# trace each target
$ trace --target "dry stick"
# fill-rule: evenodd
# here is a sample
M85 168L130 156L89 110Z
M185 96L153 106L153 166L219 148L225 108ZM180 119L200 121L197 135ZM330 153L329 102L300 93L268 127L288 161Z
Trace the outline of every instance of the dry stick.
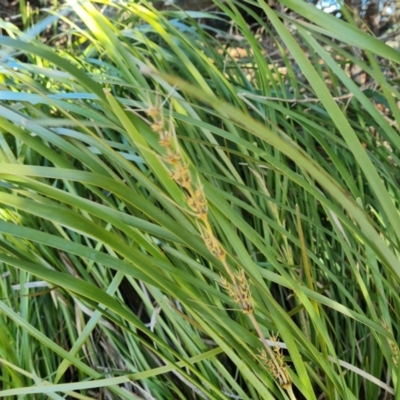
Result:
M293 99L274 97L269 97L265 96L255 95L249 93L241 92L243 93L238 93L238 96L242 98L252 98L261 100L278 101L290 103L302 103L317 102L321 102L321 100L317 98L306 98L308 97L301 99ZM338 101L351 98L355 95L353 93L349 93L341 96L333 97L334 100Z

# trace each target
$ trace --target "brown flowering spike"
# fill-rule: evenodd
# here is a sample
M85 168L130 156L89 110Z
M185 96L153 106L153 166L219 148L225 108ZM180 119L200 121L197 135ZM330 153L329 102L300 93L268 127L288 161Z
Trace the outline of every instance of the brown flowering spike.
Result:
M252 300L249 286L246 278L244 269L240 270L236 275L238 285L238 289L240 292L240 296L241 302L240 300L242 311L246 314L250 314L254 312L254 308Z
M237 294L231 287L228 282L225 278L221 276L221 281L220 279L221 285L224 289L225 289L229 296L230 297L231 297L237 304L240 300Z
M203 189L198 189L193 193L192 197L188 198L187 203L197 215L199 219L207 219L208 207L207 201L202 190Z
M184 165L179 165L177 169L172 172L172 179L178 184L184 188L189 189L191 185L191 181L192 183L190 172L188 166Z
M254 311L254 307L251 301L242 301L241 303L241 307L244 314L252 314Z
M165 125L164 121L160 120L161 121L156 121L150 125L151 129L155 132L159 133L163 130Z
M155 119L159 116L160 112L159 108L153 105L150 105L148 109L146 111L147 116L153 119L153 120Z
M207 200L204 195L204 193L202 189L197 189L194 193L194 198L196 199L196 203L200 206L202 207L207 206Z
M162 147L167 148L171 147L171 143L172 137L171 133L169 131L165 131L159 134L159 143Z
M281 348L277 345L275 345L272 352L268 350L269 354L268 356L265 350L261 351L260 357L263 363L264 363L271 374L278 382L280 386L286 390L291 390L292 382L290 375L288 371L288 367L284 360ZM278 338L275 336L271 336L271 341L276 342Z
M173 165L178 165L181 161L181 157L179 153L170 153L164 158L166 162L167 162Z
M204 238L204 241L208 249L216 258L221 260L225 260L226 254L226 252L217 240L213 235L209 235Z

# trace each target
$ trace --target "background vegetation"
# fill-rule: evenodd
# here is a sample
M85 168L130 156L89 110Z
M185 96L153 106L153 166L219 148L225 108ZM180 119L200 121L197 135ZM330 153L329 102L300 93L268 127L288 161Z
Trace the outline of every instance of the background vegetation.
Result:
M214 2L233 23L229 31L214 21L222 14L156 10L149 2L97 2L71 0L48 9L34 24L24 13L21 26L2 19L0 39L0 270L0 346L1 398L200 399L400 399L399 334L400 290L399 139L399 51L370 34L367 26L344 8L342 21L302 1L282 0L276 9L262 1ZM257 23L257 29L250 29L247 20Z

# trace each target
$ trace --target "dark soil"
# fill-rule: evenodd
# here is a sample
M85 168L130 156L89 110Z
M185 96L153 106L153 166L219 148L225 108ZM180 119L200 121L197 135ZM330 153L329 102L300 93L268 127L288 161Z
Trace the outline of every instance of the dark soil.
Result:
M0 19L10 22L19 27L23 27L23 22L21 16L20 0L0 0ZM30 0L26 2L26 7L29 11L27 14L33 17L39 16L39 9L45 6L43 0Z

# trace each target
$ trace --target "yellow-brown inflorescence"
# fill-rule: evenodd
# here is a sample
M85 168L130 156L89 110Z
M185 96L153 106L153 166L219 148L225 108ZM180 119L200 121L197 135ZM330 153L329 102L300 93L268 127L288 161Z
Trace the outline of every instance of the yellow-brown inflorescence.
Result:
M253 301L252 301L250 289L245 275L245 271L243 269L236 273L236 275L237 285L239 290L241 307L244 313L247 314L252 314L254 311Z
M247 314L253 312L253 307L249 287L246 278L244 269L235 275L226 260L226 251L217 239L214 234L208 219L208 205L204 190L201 184L198 180L193 178L189 167L183 158L176 138L173 123L166 123L162 112L154 106L150 106L147 111L147 115L150 120L149 124L151 128L159 137L159 144L164 148L166 153L163 157L171 177L178 185L185 189L186 203L191 210L199 220L201 233L204 241L208 249L215 257L221 261L231 279L234 289L231 295L235 293L243 312Z
M389 340L389 345L391 349L392 353L392 360L396 368L399 366L399 357L400 353L398 344L391 340Z
M279 383L281 387L287 390L291 387L292 383L291 378L288 371L288 367L284 360L281 348L276 344L273 348L274 357L269 356L264 349L261 351L260 358L263 363L267 366L267 368L271 374ZM271 341L277 343L277 336L271 336Z
M208 205L202 187L199 188L192 193L190 197L187 198L187 203L191 209L195 212L200 220L206 221L208 217Z
M172 136L170 132L168 131L161 131L163 132L159 133L159 144L163 147L167 149L171 147L172 140Z
M226 262L226 251L220 243L215 237L210 227L207 219L204 220L206 227L202 227L202 236L205 244L212 255L221 261L229 274L233 274L230 268ZM208 216L205 217L208 218Z
M387 340L392 353L392 360L395 367L398 367L399 363L399 359L400 351L399 346L397 343L392 340L388 338ZM381 320L381 323L383 327L386 331L390 332L389 328L388 326L384 320Z
M192 178L188 166L182 163L174 164L171 174L172 179L179 185L189 191L191 191L190 190L192 186Z
M251 297L250 290L247 281L245 277L244 269L235 275L236 279L236 287L232 288L228 281L223 277L221 277L221 286L225 289L228 294L240 307L243 313L248 314L252 314L254 311L253 303Z
M204 190L199 180L193 177L188 164L184 160L178 143L176 139L174 128L172 122L166 123L160 109L154 106L150 106L146 113L150 120L149 124L151 128L159 137L159 145L165 149L165 153L163 159L172 179L180 186L185 189L186 203L198 220L201 233L204 242L211 254L219 260L223 265L230 279L230 284L226 278L221 277L221 286L226 290L228 294L240 307L241 311L249 317L267 351L261 354L261 358L266 360L266 364L281 386L287 390L291 387L291 382L286 365L283 361L283 357L280 352L273 352L269 347L257 321L254 315L254 309L253 302L247 278L243 268L235 274L228 263L226 255L226 251L214 234L209 221L208 212L208 205ZM267 361L267 352L269 356Z

